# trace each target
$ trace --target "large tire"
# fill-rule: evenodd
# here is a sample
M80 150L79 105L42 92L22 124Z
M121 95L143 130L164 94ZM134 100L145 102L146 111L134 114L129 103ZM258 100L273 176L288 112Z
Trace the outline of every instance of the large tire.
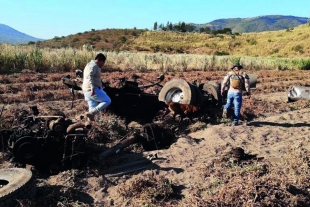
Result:
M195 86L194 87L196 95L196 102L195 106L202 107L205 103L204 97L200 89L201 88L199 88Z
M223 99L220 92L221 90L221 85L213 81L209 81L209 82L204 84L203 86L203 90L208 93L212 95L212 105L215 106L221 107L222 105Z
M8 207L15 206L17 202L16 199L32 199L35 197L36 191L36 187L35 180L31 171L23 168L9 168L7 169L0 169L0 185L4 185L0 190L0 207Z
M160 92L158 97L159 101L162 101L166 103L173 101L174 102L178 102L182 104L188 104L195 105L197 104L196 97L196 93L195 86L187 82L183 79L172 79L164 85Z
M257 77L257 75L253 74L248 74L248 75L250 79L249 80L249 84L251 89L256 89Z
M13 147L13 154L16 160L21 163L28 164L35 164L37 159L38 159L39 153L38 148L39 150L37 139L34 138L30 136L25 136L20 138L15 142L15 143Z

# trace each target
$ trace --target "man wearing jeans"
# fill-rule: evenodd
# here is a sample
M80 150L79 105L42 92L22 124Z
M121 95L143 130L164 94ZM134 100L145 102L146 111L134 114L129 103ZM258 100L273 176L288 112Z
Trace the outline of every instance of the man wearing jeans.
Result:
M110 97L105 93L102 88L101 73L101 69L104 65L106 60L106 58L103 53L98 53L100 54L96 55L95 60L91 60L86 66L84 69L83 74L83 83L82 88L84 95L85 99L88 103L89 109L88 113L86 113L86 115L90 121L94 121L94 116L109 105L110 105L111 101Z
M250 96L249 76L241 69L243 68L239 63L235 63L231 69L232 71L228 72L224 78L223 85L222 83L221 90L221 94L223 97L224 90L227 84L229 83L229 88L227 96L227 102L225 106L224 107L223 114L223 118L227 118L227 110L231 108L233 103L234 105L234 110L232 126L238 125L238 123L240 116L240 112L242 104L242 91L245 90L247 95Z

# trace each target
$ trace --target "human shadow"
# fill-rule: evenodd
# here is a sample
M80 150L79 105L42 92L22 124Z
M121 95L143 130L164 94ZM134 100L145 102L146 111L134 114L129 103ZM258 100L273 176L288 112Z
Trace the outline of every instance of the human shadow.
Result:
M181 168L175 168L171 167L165 168L166 167L161 167L155 162L160 161L167 161L167 158L163 157L158 157L157 153L153 154L151 154L147 157L146 157L141 153L129 153L124 151L118 154L108 158L102 161L101 162L96 164L100 164L100 169L101 167L100 173L106 177L118 177L123 175L127 175L139 173L145 170L152 170L156 169L159 170L168 171L172 170L176 172L177 174L185 171Z
M269 122L257 121L253 121L255 122L251 122L247 124L249 126L262 127L267 125L272 126L289 127L310 127L310 123L293 123L295 124L287 123L283 123Z
M166 168L158 167L158 165L155 165L159 168L157 168L154 166L155 169L157 169L165 171L169 171L173 170L174 172L178 174L185 171L183 170L185 169L179 168L168 167Z

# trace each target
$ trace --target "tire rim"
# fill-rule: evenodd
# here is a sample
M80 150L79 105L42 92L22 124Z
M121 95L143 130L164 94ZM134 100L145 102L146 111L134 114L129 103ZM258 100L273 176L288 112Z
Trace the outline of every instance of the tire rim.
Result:
M168 99L169 101L181 103L184 97L183 91L177 88L170 90L168 94Z

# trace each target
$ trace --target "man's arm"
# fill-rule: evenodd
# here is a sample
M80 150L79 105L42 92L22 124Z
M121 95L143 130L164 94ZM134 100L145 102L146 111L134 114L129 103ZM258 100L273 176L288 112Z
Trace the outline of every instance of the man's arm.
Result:
M221 95L223 95L224 90L228 82L230 77L231 77L231 74L229 73L227 73L224 78L223 82L221 86Z
M96 73L96 66L90 66L89 69L89 82L91 89L91 96L94 96L95 95L95 91L94 88L95 90L94 83L94 76Z

